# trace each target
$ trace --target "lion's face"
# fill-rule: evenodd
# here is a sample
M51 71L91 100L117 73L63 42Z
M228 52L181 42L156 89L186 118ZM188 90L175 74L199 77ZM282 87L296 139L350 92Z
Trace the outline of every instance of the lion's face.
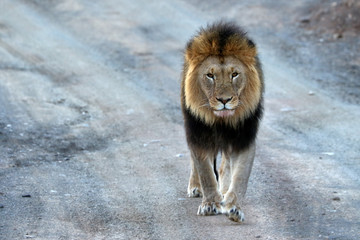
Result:
M255 58L250 57L242 59L229 55L227 56L209 56L202 60L202 58L193 60L189 57L187 68L184 77L184 104L192 113L210 126L218 121L234 126L255 111L260 101L262 92L262 83L259 77L259 70L255 64Z
M246 80L245 68L239 60L232 56L228 56L223 58L213 57L208 58L199 66L198 73L198 79L205 98L203 101L203 106L210 108L216 117L228 117L233 116L236 110L241 103L241 94L246 84Z
M198 35L193 38L188 42L185 53L185 62L183 71L182 92L181 98L183 109L189 110L191 114L208 125L212 125L216 123L226 124L235 127L239 122L243 121L257 110L262 99L263 85L262 73L260 63L257 56L257 50L255 45L246 35L241 29L228 25L220 24L201 30Z

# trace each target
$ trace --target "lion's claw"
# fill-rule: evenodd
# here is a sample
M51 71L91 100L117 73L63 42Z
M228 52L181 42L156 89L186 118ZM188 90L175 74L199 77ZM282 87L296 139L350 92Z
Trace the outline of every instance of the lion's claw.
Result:
M202 197L202 193L200 189L197 187L196 187L192 188L192 189L188 191L188 196L193 198Z
M241 209L235 206L234 206L228 211L224 213L228 216L228 218L231 220L237 222L243 222L245 220L244 213L240 210Z
M219 203L211 202L207 202L203 203L199 206L198 213L196 214L205 216L212 215L217 215L219 212L218 208L220 208Z

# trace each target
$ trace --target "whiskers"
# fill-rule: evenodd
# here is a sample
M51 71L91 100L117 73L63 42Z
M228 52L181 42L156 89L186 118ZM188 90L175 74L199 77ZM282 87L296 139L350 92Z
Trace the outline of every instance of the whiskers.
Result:
M237 104L234 108L236 108L244 104L239 100Z
M201 109L207 108L208 109L222 110L223 109L234 110L244 104L240 101L237 102L236 105L230 104L223 105L223 104L216 103L215 105L219 107L212 107L209 102L208 100L204 100L198 108ZM221 107L219 106L221 105ZM219 105L216 105L217 104Z
M205 103L199 106L199 108L210 108L210 104L206 101Z

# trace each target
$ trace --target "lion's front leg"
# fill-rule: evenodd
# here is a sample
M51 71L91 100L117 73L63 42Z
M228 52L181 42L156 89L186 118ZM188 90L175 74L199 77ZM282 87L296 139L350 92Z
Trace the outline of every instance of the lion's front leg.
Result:
M191 158L191 170L188 187L187 192L188 192L188 196L191 197L195 198L196 197L201 197L203 196L202 193L200 181L198 171L196 166L194 162L194 158L192 156Z
M222 158L220 167L219 172L219 189L223 196L224 195L228 192L229 186L231 182L231 176L230 159L229 155L225 152L222 152Z
M222 197L218 189L216 178L213 168L213 158L214 154L210 154L205 151L196 151L192 150L192 160L195 168L198 172L198 175L200 182L203 198L198 210L198 215L214 215L220 213L220 204Z
M240 205L240 201L244 198L247 188L248 181L253 163L255 152L255 142L247 149L237 154L234 153L230 154L231 183L227 191L221 204L222 208L222 212L226 214L231 220L238 222L244 221L244 214L241 210Z

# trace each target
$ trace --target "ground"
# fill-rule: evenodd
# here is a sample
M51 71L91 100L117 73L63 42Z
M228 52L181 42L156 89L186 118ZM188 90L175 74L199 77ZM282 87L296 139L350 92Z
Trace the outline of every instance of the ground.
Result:
M263 1L190 1L186 0L154 1L16 0L1 0L0 5L0 170L0 239L358 239L360 220L360 148L359 137L360 103L359 2L350 0L338 1ZM189 155L185 140L180 104L180 76L184 45L202 25L222 18L231 19L242 25L257 44L265 73L266 90L265 99L265 114L257 141L257 152L243 208L246 218L244 224L233 223L224 216L200 217L196 213L201 200L187 197L186 190L190 172Z

